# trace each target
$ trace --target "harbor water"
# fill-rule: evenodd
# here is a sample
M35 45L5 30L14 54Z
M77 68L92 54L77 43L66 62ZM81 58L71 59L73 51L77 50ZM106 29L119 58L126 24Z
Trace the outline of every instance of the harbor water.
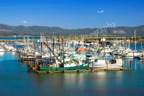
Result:
M132 61L132 68L131 70L121 71L103 71L97 72L91 73L93 72L72 73L57 73L43 74L39 74L32 72L28 71L26 64L27 63L22 63L20 59L20 54L13 52L5 52L0 54L0 92L1 96L144 96L144 63L143 63L137 59L131 60L133 59L124 59L125 65L125 66L129 66L129 62Z

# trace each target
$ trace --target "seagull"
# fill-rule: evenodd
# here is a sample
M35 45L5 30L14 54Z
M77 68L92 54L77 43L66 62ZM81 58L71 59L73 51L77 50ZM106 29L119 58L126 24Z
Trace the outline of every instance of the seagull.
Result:
M97 12L99 13L103 13L105 11L103 10L98 10Z

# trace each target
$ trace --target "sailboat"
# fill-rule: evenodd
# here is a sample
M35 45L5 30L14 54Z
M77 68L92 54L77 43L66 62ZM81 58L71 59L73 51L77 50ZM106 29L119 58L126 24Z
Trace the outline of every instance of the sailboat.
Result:
M138 56L142 54L141 53L137 51L136 46L136 30L134 30L134 37L135 49L133 50L129 49L131 48L126 49L123 55L121 56L128 58L133 58Z

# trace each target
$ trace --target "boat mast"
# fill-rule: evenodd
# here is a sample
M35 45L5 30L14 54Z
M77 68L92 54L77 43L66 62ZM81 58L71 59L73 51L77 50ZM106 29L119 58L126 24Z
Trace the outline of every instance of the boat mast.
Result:
M135 49L136 51L136 30L134 30L134 37Z
M63 62L62 63L64 68L65 59L64 46L64 37L61 38L62 42L62 50Z
M52 40L53 42L52 43L53 53L56 53L54 52L55 44L54 33L54 31L52 35Z
M56 58L61 64L63 63L56 55L53 51L45 41L43 41L43 44L47 46L47 47L50 51L50 52L54 53L53 54Z

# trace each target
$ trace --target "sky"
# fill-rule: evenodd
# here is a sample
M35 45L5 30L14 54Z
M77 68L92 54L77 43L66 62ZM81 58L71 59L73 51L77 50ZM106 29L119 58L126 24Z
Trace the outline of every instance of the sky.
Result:
M0 0L0 23L2 24L6 24L14 26L22 25L27 26L32 26L36 25L41 26L58 27L70 29L87 28L100 28L102 27L111 25L116 26L136 26L143 25L144 23L144 0Z

